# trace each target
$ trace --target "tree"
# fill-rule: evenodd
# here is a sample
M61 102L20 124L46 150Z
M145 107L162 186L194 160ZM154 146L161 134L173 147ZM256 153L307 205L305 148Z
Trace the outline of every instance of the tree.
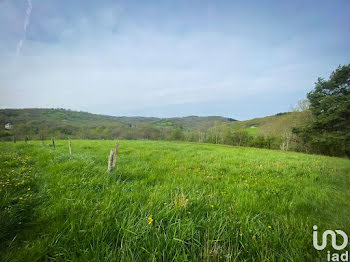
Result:
M299 100L296 106L292 107L292 111L295 112L303 112L309 110L310 106L310 103L308 99L301 99L303 100Z
M226 123L218 122L220 121L215 121L214 125L210 128L209 127L208 132L206 140L208 142L216 144L223 143L224 141L224 136L228 127Z
M180 127L174 127L171 129L170 140L175 141L173 140L177 141L176 140L178 141L183 140L184 136L182 130L181 131Z
M313 117L311 121L303 127L294 129L294 132L298 134L306 144L308 144L311 150L317 153L340 156L350 156L350 65L339 66L331 75L328 81L321 78L315 83L315 89L308 93L307 97L310 103L310 107Z
M248 130L242 129L237 129L239 130L235 130L233 134L233 145L242 146L246 145L248 141L249 135L247 131Z

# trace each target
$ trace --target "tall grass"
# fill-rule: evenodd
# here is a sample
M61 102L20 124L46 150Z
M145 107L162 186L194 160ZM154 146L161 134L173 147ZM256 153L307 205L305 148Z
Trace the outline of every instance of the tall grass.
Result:
M312 226L316 224L321 229L342 229L349 234L350 216L350 160L344 159L267 150L192 143L137 141L121 141L116 169L111 173L107 173L107 160L110 149L114 148L114 141L72 141L72 156L69 155L67 141L56 141L56 150L49 146L49 141L43 147L40 142L20 143L0 143L0 260L7 261L224 261L313 261L326 259L326 251L316 251L312 245Z

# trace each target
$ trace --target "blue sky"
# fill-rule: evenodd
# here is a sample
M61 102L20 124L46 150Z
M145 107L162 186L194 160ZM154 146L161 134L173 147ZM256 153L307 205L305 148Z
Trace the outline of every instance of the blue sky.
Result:
M110 0L103 1L33 0L0 0L0 108L57 107L113 115L133 115L167 117L193 115L220 115L242 120L288 111L313 88L318 76L327 78L336 66L350 63L350 0L326 1L211 1L200 0L148 1ZM29 2L32 7L28 13Z

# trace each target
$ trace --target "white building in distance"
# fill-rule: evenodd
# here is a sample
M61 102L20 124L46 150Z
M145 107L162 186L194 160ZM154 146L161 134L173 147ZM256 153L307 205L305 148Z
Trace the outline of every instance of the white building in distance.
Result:
M10 123L6 123L8 124L5 124L5 129L7 130L11 130L13 127L14 126Z

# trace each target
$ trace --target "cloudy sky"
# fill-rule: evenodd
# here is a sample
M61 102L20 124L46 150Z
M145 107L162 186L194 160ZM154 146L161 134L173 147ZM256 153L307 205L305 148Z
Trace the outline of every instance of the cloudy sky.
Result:
M261 1L165 0L159 1L113 0L0 0L0 108L57 107L112 115L173 116L200 115L221 115L242 120L287 111L312 89L318 76L327 78L338 65L350 63L350 0L324 1Z

